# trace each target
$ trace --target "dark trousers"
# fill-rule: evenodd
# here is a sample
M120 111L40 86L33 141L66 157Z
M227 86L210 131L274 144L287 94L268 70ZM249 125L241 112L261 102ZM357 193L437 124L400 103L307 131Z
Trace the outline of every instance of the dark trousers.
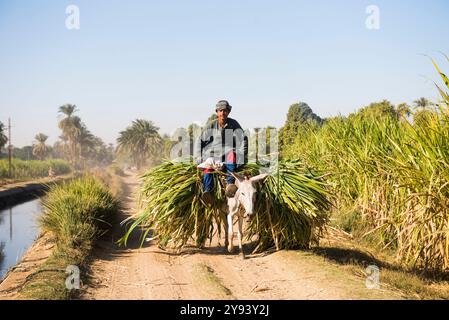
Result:
M213 191L214 184L213 183L213 173L204 172L203 180L204 192L209 192ZM224 164L223 169L222 171L227 173L234 172L236 168L236 164L234 163L227 163L229 164ZM235 182L235 178L231 176L227 176L226 178L227 184L232 184Z
M227 161L224 165L222 171L226 173L236 172L235 171L237 167L236 162L236 157L235 152L230 152L227 157ZM203 182L204 192L209 192L213 191L214 186L213 181L213 176L212 171L206 170L203 177ZM227 184L234 184L235 180L236 179L232 176L230 175L226 177Z

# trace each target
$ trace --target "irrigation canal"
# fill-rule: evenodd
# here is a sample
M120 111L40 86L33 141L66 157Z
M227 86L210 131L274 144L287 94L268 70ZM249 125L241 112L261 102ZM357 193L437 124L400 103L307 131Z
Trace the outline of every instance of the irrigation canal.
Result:
M3 278L9 269L17 264L27 250L32 244L39 234L39 230L37 226L37 218L41 211L40 198L36 198L26 202L12 206L0 209L0 283Z

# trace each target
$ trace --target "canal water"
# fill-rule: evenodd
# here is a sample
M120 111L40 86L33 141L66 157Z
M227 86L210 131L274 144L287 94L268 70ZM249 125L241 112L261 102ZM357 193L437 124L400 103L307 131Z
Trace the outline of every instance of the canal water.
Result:
M30 201L4 209L0 209L0 281L4 277L7 271L12 267L18 263L24 254L38 236L39 232L37 224L37 218L41 211L40 199L35 199Z

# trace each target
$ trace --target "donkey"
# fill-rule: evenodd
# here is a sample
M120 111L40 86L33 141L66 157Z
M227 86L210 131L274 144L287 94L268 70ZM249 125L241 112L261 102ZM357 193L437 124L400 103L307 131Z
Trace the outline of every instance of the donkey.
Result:
M233 198L227 198L227 219L228 237L226 237L225 246L227 245L229 253L233 251L233 238L234 234L233 229L233 218L236 214L238 218L238 238L240 251L243 259L245 258L242 246L242 240L243 234L242 230L243 222L243 218L252 218L254 214L254 205L256 198L256 194L257 190L255 184L260 181L263 181L269 174L261 174L251 178L244 178L233 173L231 174L235 177L235 182L238 189ZM241 207L244 210L240 210Z

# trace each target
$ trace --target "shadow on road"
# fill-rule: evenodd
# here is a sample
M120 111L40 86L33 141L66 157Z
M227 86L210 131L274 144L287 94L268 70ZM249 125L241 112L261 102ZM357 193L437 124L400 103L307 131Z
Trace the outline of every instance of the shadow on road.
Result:
M449 280L449 274L445 274L426 271L414 268L408 269L382 261L370 254L356 249L352 249L337 247L317 247L312 249L312 252L317 255L321 256L333 262L343 265L356 265L366 267L370 265L374 265L380 268L387 269L391 271L412 273L421 278L429 280Z

